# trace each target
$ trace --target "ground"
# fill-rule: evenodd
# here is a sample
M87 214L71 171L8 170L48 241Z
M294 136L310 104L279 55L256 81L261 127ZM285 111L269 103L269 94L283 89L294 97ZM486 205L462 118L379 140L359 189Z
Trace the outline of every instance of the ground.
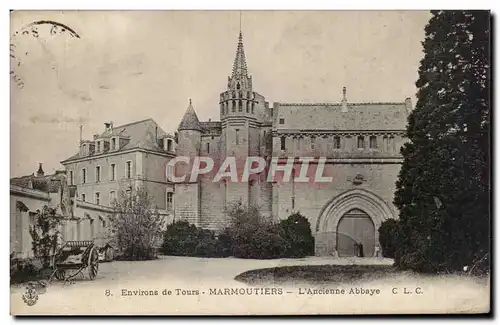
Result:
M256 314L283 313L315 313L322 311L328 313L351 312L390 312L400 304L404 312L418 311L423 313L441 310L452 310L473 311L487 308L489 299L489 288L487 280L477 280L454 276L444 278L409 275L405 273L392 274L386 279L370 279L360 284L356 284L354 288L368 288L381 290L378 296L363 296L301 295L299 288L305 284L280 282L275 285L267 283L267 287L279 287L283 294L266 296L217 295L215 289L237 289L253 287L243 282L235 280L238 275L249 270L299 265L384 265L388 267L393 263L390 259L341 259L312 257L301 259L249 260L230 258L213 259L204 258L161 256L158 260L134 262L117 261L101 264L97 278L93 281L88 280L88 275L72 284L66 285L57 281L50 285L34 306L28 307L23 303L22 296L26 286L11 286L11 311L16 314L33 313L53 314L64 313L127 314L211 314L252 313ZM329 287L350 289L353 285L349 283L340 284L332 283ZM407 295L403 294L404 288L414 293ZM424 293L419 295L415 292L417 287ZM154 292L156 289L158 296L146 295ZM300 302L299 307L293 305Z

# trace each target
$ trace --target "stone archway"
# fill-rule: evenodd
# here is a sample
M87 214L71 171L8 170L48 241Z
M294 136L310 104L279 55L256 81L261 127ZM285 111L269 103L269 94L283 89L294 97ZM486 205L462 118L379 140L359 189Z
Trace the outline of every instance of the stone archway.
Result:
M378 245L378 229L382 222L390 218L394 218L393 212L385 201L373 193L369 191L361 189L353 189L340 194L325 204L320 213L315 226L315 254L318 256L333 255L337 255L338 235L338 231L339 223L343 217L351 211L361 211L369 217L373 223L374 231L374 243Z

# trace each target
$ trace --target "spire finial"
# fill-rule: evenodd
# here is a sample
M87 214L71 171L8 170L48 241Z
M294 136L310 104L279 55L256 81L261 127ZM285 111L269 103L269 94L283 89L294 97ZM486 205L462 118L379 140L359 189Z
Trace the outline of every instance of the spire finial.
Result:
M191 106L192 105L192 101L190 97L189 99L189 105Z
M242 23L242 13L240 9L239 14L239 24L240 36L241 34L242 29L241 25L242 27L241 21Z

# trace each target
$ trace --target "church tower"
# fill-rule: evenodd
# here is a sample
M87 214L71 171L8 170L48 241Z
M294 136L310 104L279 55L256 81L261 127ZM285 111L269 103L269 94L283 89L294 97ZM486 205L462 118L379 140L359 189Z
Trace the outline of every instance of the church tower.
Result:
M220 94L220 116L222 124L221 147L221 153L223 157L235 157L238 177L237 183L226 178L225 189L225 196L226 204L239 201L245 204L260 205L260 181L252 178L246 182L240 182L247 158L251 156L262 156L261 147L264 142L262 127L269 110L264 97L253 90L252 78L249 74L244 49L242 32L240 31L237 44L236 55L233 63L232 72L227 81L227 89Z

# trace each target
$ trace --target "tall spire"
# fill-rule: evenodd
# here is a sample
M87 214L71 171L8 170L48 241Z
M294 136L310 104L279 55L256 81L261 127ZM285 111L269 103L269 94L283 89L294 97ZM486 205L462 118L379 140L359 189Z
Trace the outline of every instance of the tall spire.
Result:
M232 77L239 76L243 76L247 77L247 66L246 59L244 51L243 42L243 38L241 30L240 29L239 36L239 40L238 42L236 55L233 66Z

